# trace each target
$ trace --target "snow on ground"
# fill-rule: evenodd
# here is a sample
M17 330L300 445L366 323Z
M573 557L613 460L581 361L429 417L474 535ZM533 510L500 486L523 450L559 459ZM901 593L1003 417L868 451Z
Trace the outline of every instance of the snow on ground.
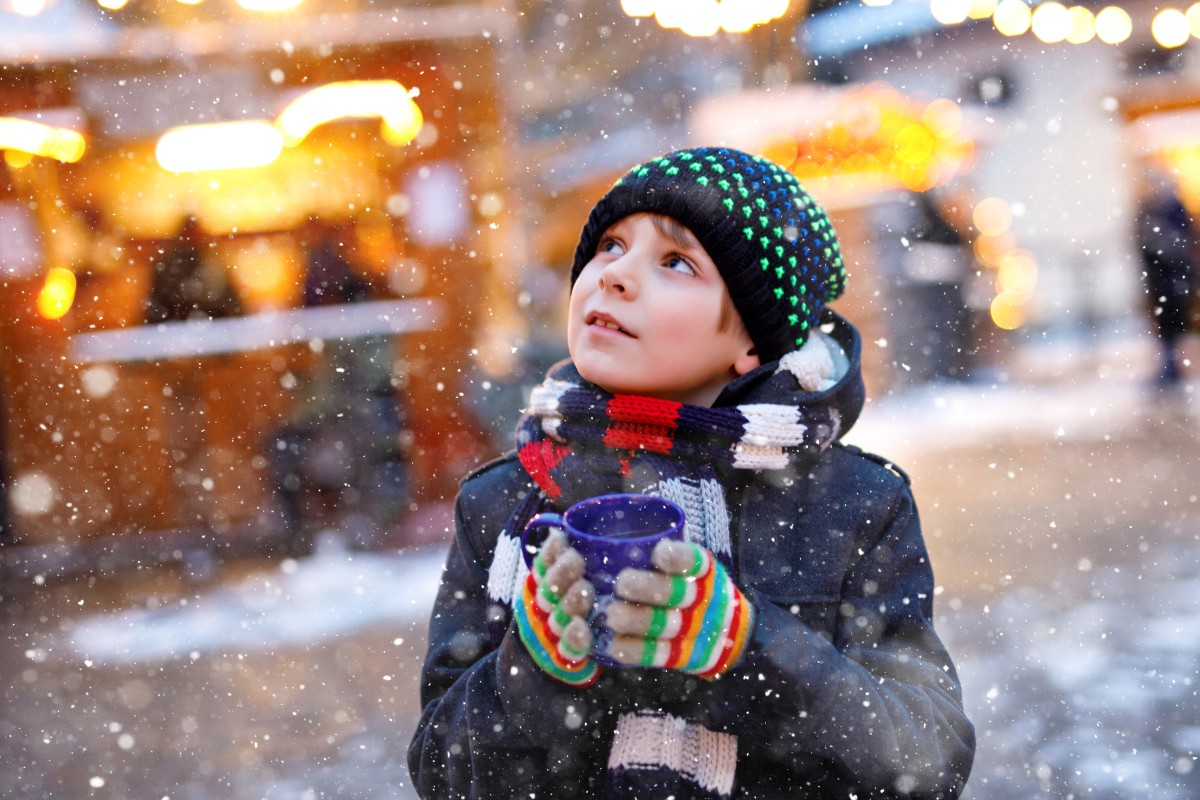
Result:
M975 770L967 787L970 800L1004 800L1020 798L1192 798L1200 791L1196 762L1200 754L1200 625L1200 544L1174 544L1146 555L1132 567L1081 570L1077 578L1049 593L1027 588L1011 591L981 611L963 611L938 625L956 659L967 709L980 737Z
M952 446L969 446L1002 439L1020 438L1034 441L1061 438L1077 440L1096 439L1124 430L1157 399L1143 382L1133 379L1091 379L1056 385L1008 383L935 383L885 396L880 400L868 403L861 417L843 441L887 455L935 450ZM1200 404L1200 382L1193 382L1182 388L1174 401L1180 409L1196 409Z
M414 551L366 553L349 551L335 533L321 536L314 554L305 559L283 561L277 569L258 573L240 584L218 588L196 598L155 610L139 609L81 618L57 649L97 664L153 662L225 651L264 652L283 646L300 646L352 633L382 622L423 622L428 619L440 581L445 555L444 544Z

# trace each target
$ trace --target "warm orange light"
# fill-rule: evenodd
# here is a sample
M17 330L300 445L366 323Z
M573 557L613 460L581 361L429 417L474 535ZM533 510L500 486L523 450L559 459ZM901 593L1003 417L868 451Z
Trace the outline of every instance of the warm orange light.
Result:
M1008 204L1000 198L988 198L978 203L973 211L972 219L975 226L982 234L989 236L998 236L1008 230L1012 221L1012 215Z
M1028 298L1032 293L1036 285L1038 271L1036 261L1030 252L1022 250L1014 250L1003 257L1000 261L997 272L996 283L997 292L1001 294L1007 293L1020 298Z
M160 137L155 147L155 156L158 163L165 171L178 173L262 167L273 162L282 151L283 140L278 130L268 123L260 121L240 121L186 126L169 130Z
M423 118L420 110L403 85L391 80L334 82L315 88L296 99L278 117L275 124L283 134L287 144L294 145L300 142L316 127L338 119L382 118L382 135L391 145L398 146L411 142L421 130Z
M1001 259L1016 247L1016 241L1011 232L1006 231L996 236L981 235L975 239L973 248L976 259L986 267L995 268L999 266Z
M784 132L775 132L765 137L760 149L763 156L786 168L790 168L798 156L798 145L794 137Z
M941 184L964 167L975 153L972 141L961 129L961 112L953 101L941 99L922 107L883 82L875 82L848 96L844 104L820 135L811 135L800 141L791 170L802 182L839 176L855 181L866 181L875 186L903 186L915 191L922 191ZM764 147L781 145L764 141Z
M37 310L44 318L52 320L59 319L69 311L73 303L76 287L76 279L74 274L69 270L61 268L52 268L47 275L45 282L37 298Z
M1010 293L1002 293L994 298L990 307L990 314L993 321L998 327L1007 330L1015 330L1025 323L1028 316L1028 312L1024 304L1023 299Z
M70 129L53 127L44 124L23 119L8 117L0 117L0 150L16 150L30 155L46 157L65 162L75 162L81 158L85 149L85 141L81 135Z

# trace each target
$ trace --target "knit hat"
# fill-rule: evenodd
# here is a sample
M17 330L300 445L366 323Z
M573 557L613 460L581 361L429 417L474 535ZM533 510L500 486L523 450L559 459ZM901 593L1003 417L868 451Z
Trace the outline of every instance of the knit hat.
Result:
M824 210L802 189L793 174L768 159L728 148L697 148L672 152L631 169L593 208L576 249L571 277L572 286L586 264L593 258L600 238L608 228L625 217L645 211L671 217L692 231L718 268L763 363L775 360L805 344L810 329L818 324L825 305L843 294L846 278L837 238Z

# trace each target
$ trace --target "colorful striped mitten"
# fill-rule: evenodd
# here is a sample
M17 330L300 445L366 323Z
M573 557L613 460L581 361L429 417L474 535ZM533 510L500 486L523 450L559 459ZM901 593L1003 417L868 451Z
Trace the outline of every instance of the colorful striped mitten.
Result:
M754 621L754 609L730 578L724 568L707 549L691 543L666 540L657 544L651 559L660 572L625 570L618 577L616 584L617 599L607 608L607 625L616 635L609 646L609 654L621 663L636 666L676 669L706 678L716 677L731 668L741 656L749 640Z
M528 652L541 669L561 682L578 687L591 686L599 677L599 668L589 657L593 636L586 620L594 604L595 594L592 584L583 578L584 562L578 552L569 546L565 534L554 529L538 552L515 608L517 631Z

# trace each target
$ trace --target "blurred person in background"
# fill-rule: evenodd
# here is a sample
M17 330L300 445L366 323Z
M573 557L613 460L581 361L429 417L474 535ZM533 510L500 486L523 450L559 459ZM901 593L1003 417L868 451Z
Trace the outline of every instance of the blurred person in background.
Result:
M187 217L177 235L175 242L154 265L154 278L149 298L146 318L147 324L194 319L210 319L242 315L240 300L223 269L214 259L206 258L203 251L203 235L196 217Z
M1196 239L1190 215L1178 198L1174 179L1155 163L1151 162L1144 172L1144 188L1137 219L1136 233L1144 267L1143 277L1161 349L1161 364L1154 384L1163 389L1176 386L1181 379L1177 353L1179 339L1187 330L1196 279L1195 258Z

